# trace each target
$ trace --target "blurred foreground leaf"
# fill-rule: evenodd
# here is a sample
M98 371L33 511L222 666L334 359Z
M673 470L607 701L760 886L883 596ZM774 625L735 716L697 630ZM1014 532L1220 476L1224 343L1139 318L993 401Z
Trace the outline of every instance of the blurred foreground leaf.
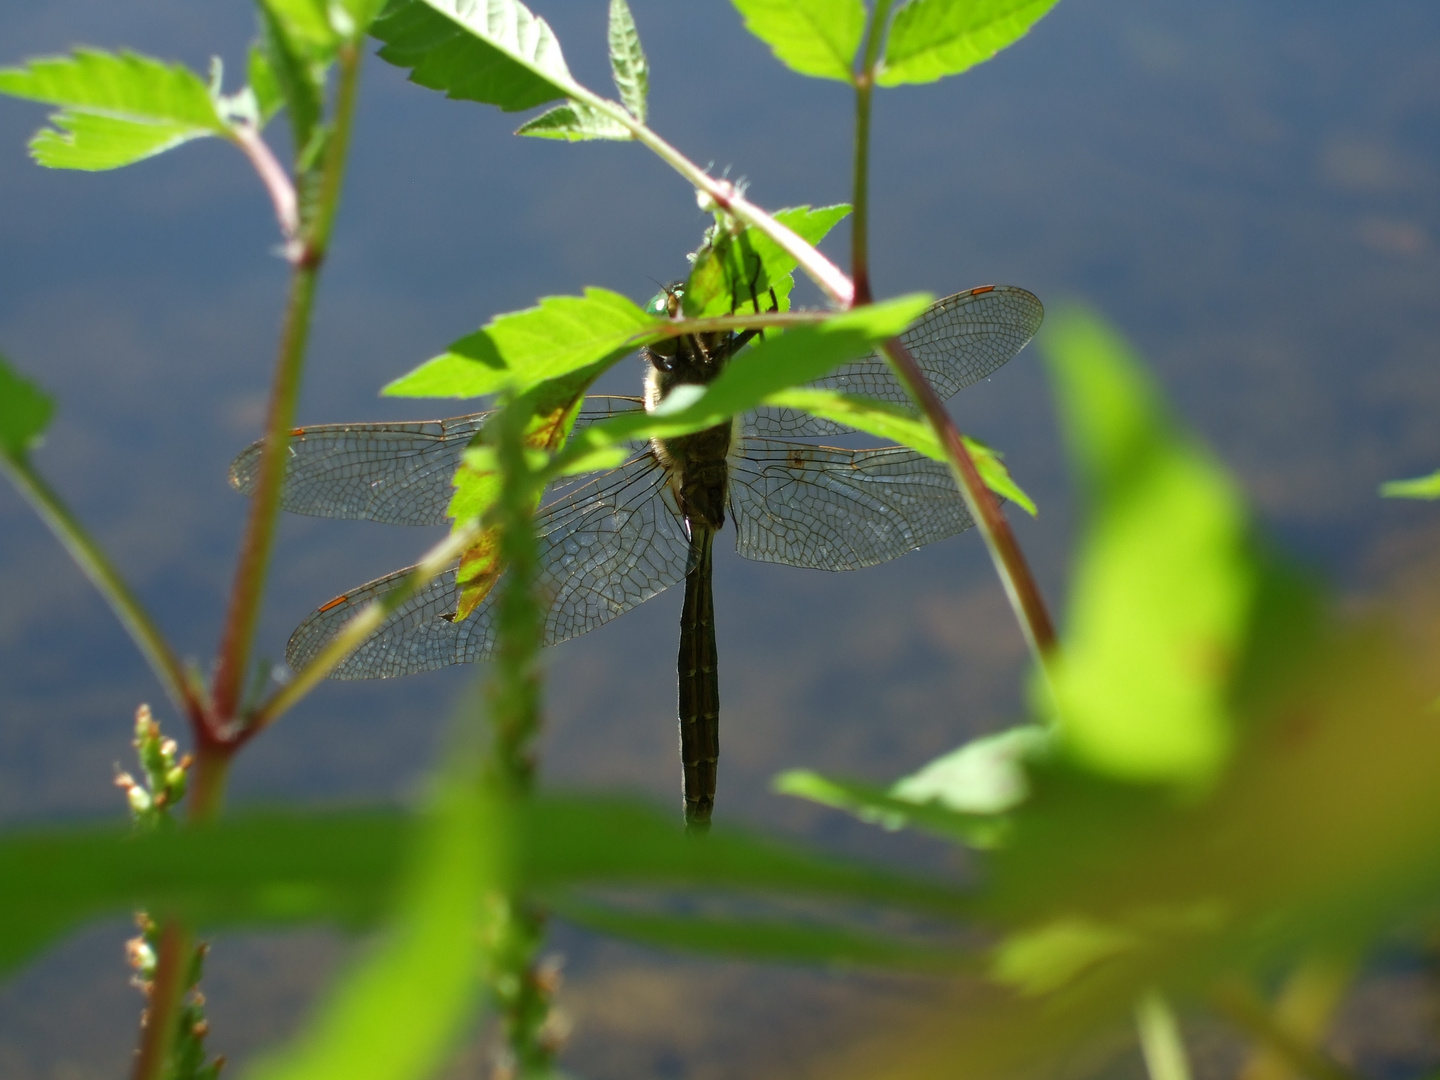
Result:
M1440 498L1440 469L1433 473L1425 476L1408 479L1387 481L1381 485L1379 492L1382 497L1432 500Z
M168 64L138 54L78 49L69 57L35 58L22 67L0 69L0 93L63 107L49 118L54 127L40 130L29 143L32 155L41 166L93 171L117 168L160 153L198 137L228 135L229 130L204 80L181 64Z
M1050 673L1058 703L1058 720L1067 750L1097 773L1132 781L1204 784L1223 766L1234 736L1227 706L1230 679L1242 651L1258 576L1246 515L1236 489L1205 450L1179 429L1125 344L1095 317L1074 308L1055 316L1042 340L1073 462L1085 497L1088 522L1076 559L1065 644Z

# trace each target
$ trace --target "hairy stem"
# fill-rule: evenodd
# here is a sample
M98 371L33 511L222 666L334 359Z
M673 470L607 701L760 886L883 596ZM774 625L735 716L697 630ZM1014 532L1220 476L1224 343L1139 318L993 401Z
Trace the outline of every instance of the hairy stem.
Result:
M340 77L333 133L325 155L317 200L298 244L270 396L261 461L231 593L230 604L219 651L213 694L214 719L223 731L235 717L247 671L279 509L289 431L293 424L318 275L326 254L339 196L355 103L361 54L353 43L339 51Z
M182 665L149 615L96 542L25 459L0 454L0 465L10 476L14 484L105 600L149 665L174 705L194 723L203 713L203 705L187 680Z

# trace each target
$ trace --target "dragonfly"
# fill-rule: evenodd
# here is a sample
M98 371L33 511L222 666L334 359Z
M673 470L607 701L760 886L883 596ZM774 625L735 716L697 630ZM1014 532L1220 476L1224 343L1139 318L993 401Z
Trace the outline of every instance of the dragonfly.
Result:
M713 814L719 757L718 660L711 579L713 540L729 521L739 555L757 561L839 572L876 565L968 529L974 523L946 466L906 447L838 448L815 440L854 432L837 422L788 408L764 406L712 429L639 445L619 467L592 480L564 484L537 510L538 591L546 607L543 642L554 645L588 632L684 580L677 676L684 816L688 825L703 830ZM315 425L291 431L282 508L300 514L416 526L445 524L454 476L465 450L493 413L483 412L434 421ZM900 338L943 400L992 374L1028 344L1043 320L1043 306L1033 294L1019 287L992 285L957 293L934 303ZM460 588L453 568L410 597L329 676L338 679L385 679L488 658L497 644L493 594L466 618L456 619ZM596 395L584 399L576 428L637 409L655 409L676 386L711 382L749 334L678 337L642 349L647 375L644 398ZM320 607L300 624L287 643L287 662L297 670L313 659L351 617L399 584L412 570L407 567L350 590ZM812 385L909 408L909 395L883 359L873 354L847 363ZM229 468L232 486L248 494L257 481L261 443L242 451Z

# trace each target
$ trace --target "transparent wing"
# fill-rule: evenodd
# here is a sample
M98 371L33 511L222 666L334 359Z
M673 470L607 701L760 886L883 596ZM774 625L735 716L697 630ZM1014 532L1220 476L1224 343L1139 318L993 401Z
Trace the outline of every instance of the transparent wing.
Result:
M1015 356L1034 335L1043 320L1043 306L1031 292L1013 286L987 286L938 300L901 338L943 401L989 375ZM908 407L909 397L882 357L873 354L844 365L834 373L812 384ZM746 433L769 437L801 437L833 435L854 429L795 410L763 407L745 418Z
M536 518L539 562L538 585L547 607L545 644L555 644L590 630L640 604L684 577L689 543L669 490L666 470L647 451L541 509ZM341 679L385 678L480 660L494 649L494 593L467 620L451 621L459 597L454 570L440 577L398 609L367 642L331 675ZM392 588L408 569L368 583L310 615L293 634L287 647L287 661L297 670L309 661L361 606Z
M753 560L828 570L855 569L888 561L921 546L970 528L973 522L946 467L905 447L851 450L759 438L746 438L730 464L730 497L738 553Z
M317 425L292 431L282 505L285 510L314 516L365 520L413 526L443 524L453 491L451 482L464 450L491 413L481 412L437 421ZM577 427L642 407L638 398L596 396L585 399L577 421ZM257 481L261 444L257 441L237 456L230 468L230 483L248 495Z

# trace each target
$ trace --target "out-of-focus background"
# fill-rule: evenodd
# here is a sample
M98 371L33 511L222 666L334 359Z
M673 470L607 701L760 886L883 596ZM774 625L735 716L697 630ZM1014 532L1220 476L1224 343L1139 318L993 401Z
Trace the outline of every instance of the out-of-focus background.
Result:
M878 96L874 143L874 279L879 295L1001 282L1095 305L1132 337L1183 415L1238 476L1272 538L1349 593L1363 593L1440 541L1440 507L1378 501L1377 483L1440 466L1440 10L1428 0L1329 6L1290 0L1064 0L1024 41L962 78ZM44 110L6 99L0 112L0 350L59 397L60 415L36 461L110 550L182 652L204 666L214 649L244 504L224 482L228 460L257 435L286 276L266 198L233 147L203 142L114 174L47 173L26 160L24 145ZM644 299L677 275L706 222L682 182L636 145L559 145L509 136L519 119L421 90L375 60L366 69L354 152L334 250L320 297L300 422L434 417L464 411L464 404L378 400L378 387L493 315L595 284ZM1024 650L977 537L966 534L874 570L841 576L717 559L717 601L725 709L719 816L788 831L854 854L934 861L940 849L884 835L768 792L769 777L792 766L887 780L1023 711ZM576 1026L567 1063L582 1076L724 1077L805 1071L862 1025L886 1023L929 998L924 983L679 959L558 928L570 978L562 999ZM172 730L156 685L102 603L11 489L0 487L0 820L10 823L123 812L111 770L128 762L132 711L149 700ZM693 158L746 180L765 207L847 199L851 103L842 86L799 78L778 66L727 4L631 0L652 65L652 124ZM636 789L679 809L673 710L676 592L550 653L546 783ZM439 750L446 714L478 673L456 670L392 682L326 685L241 757L233 801L405 799ZM122 923L92 928L0 987L0 1075L10 1078L116 1077L128 1063L139 996L125 985ZM0 63L80 45L126 47L200 67L219 54L236 82L255 23L246 2L15 0L0 9ZM1046 387L1030 352L954 402L962 428L997 446L1042 508L1038 521L1011 515L1058 611L1074 519ZM223 940L214 950L210 991L214 1047L237 1058L290 1030L346 946L337 936L314 933ZM320 601L414 558L438 533L290 518L283 522L260 643L277 660L290 629ZM1399 961L1366 985L1402 989L1369 1006L1368 1050L1401 1070L1429 1053L1411 1038L1435 1003ZM606 90L605 0L541 0L578 77ZM604 388L633 393L642 371L628 360Z

